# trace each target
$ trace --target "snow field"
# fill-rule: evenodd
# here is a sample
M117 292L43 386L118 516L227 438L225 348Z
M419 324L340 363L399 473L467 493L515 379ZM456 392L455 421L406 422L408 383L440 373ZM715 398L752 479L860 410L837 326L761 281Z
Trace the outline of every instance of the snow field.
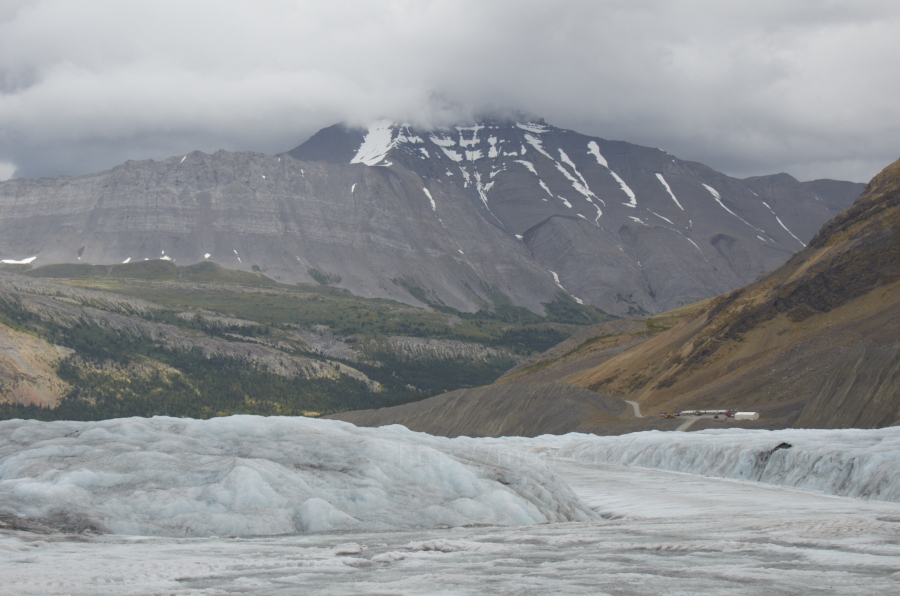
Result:
M367 134L364 139L356 154L351 160L350 164L359 163L363 163L369 166L373 166L381 162L397 142L393 138L393 122L386 120L382 120L376 122L369 126Z
M535 455L495 445L433 437L397 426L366 430L343 422L300 418L271 418L236 416L203 421L160 417L148 419L133 418L93 422L43 422L19 420L0 422L0 514L67 531L91 530L103 533L168 536L265 535L488 524L517 526L558 521L590 520L596 517Z

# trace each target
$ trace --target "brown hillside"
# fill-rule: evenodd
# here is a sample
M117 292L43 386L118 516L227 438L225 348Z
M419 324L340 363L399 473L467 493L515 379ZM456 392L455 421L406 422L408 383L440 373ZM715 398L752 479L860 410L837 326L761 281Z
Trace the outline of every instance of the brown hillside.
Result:
M760 427L880 427L900 420L900 216L900 160L877 175L850 208L826 224L805 248L780 268L756 282L714 300L675 327L594 368L567 378L566 382L618 397L639 401L645 414L691 408L730 407L761 411Z
M633 417L631 408L622 400L597 394L588 390L561 383L536 383L520 384L510 383L454 391L416 402L387 408L349 412L331 415L325 418L339 419L361 426L379 426L391 424L402 424L412 430L443 436L537 436L543 434L563 434L569 432L601 432L606 428L627 424Z

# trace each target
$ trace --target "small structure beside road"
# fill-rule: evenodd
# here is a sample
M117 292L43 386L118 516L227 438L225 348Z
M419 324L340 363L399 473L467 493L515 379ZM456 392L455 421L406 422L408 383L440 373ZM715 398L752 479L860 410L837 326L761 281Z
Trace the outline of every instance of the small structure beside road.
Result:
M759 412L737 412L733 414L735 420L759 420Z
M759 412L736 412L733 410L684 410L670 414L666 411L660 414L660 418L680 418L684 417L692 419L681 425L677 430L685 430L698 419L703 418L723 419L727 422L729 419L740 420L759 420Z

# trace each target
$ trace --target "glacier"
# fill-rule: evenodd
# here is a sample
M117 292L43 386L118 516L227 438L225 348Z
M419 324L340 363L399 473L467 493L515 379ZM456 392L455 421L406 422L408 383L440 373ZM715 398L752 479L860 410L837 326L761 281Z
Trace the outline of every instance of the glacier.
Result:
M460 526L473 524L520 525L595 519L595 514L535 455L476 442L461 442L412 432L401 426L367 429L336 421L296 418L237 416L204 420L177 419L164 417L119 419L95 422L0 421L0 515L66 531L165 536L265 535L354 530Z
M0 424L0 594L333 594L383 593L406 594L556 593L561 594L863 594L896 592L900 560L897 450L900 429L751 431L735 429L679 433L648 432L609 438L575 434L529 438L438 438L396 426L368 429L326 420L240 416L203 421L166 418L50 423L15 420Z
M819 491L834 495L880 500L900 503L900 426L872 430L856 429L821 430L817 429L750 430L746 429L711 429L690 433L647 431L612 437L572 434L556 437L546 436L532 440L532 445L539 440L554 457L586 462L655 469L714 477L751 481Z

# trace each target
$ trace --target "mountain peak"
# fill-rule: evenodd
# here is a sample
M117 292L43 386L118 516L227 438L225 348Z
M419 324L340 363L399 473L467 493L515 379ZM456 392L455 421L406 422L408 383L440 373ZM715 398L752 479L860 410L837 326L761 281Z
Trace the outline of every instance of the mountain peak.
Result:
M555 300L596 307L622 317L659 312L734 289L788 260L835 212L832 199L819 201L816 193L791 182L774 185L771 197L738 180L655 149L589 136L552 126L539 118L494 118L443 127L422 127L382 119L362 129L339 124L324 129L287 154L271 156L254 153L189 154L160 162L137 162L79 180L13 181L0 184L0 259L14 263L34 257L34 263L87 262L108 264L163 258L189 264L213 260L228 268L265 271L282 282L326 280L360 295L392 298L413 304L472 311L507 303L541 312ZM843 188L845 207L860 189Z

